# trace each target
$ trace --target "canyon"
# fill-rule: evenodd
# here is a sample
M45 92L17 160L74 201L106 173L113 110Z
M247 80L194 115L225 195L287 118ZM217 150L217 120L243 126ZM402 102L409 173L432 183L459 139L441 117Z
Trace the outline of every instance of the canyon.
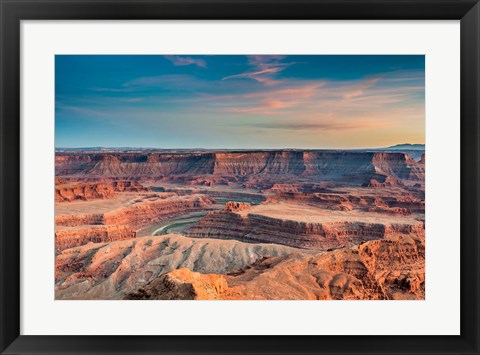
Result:
M56 282L56 299L121 299L157 277L180 268L187 268L192 271L207 274L224 274L239 269L243 269L266 257L284 256L297 252L293 249L273 244L252 244L230 241L186 238L179 235L170 234L159 236L149 236L105 243L92 243L67 249L58 254L56 258L55 276Z
M123 299L177 299L226 300L230 299L275 300L367 300L423 299L425 294L425 279L424 270L425 254L424 241L420 238L405 236L396 237L367 242L359 246L341 249L328 253L296 253L263 258L243 268L225 274L203 273L183 267L163 274L153 279L140 289L125 295Z
M253 151L211 152L193 151L133 153L126 152L120 153L78 153L66 152L56 155L55 166L57 176L72 178L88 178L138 180L149 179L206 185L219 184L245 183L251 185L260 184L259 180L264 179L266 185L295 177L300 178L305 181L332 181L336 183L349 183L368 184L373 179L383 182L389 177L393 182L402 179L422 181L424 174L424 169L421 164L402 152L309 151L284 150L280 151Z
M120 202L116 207L112 204L112 210L98 213L81 213L82 209L88 211L95 208L95 204L83 204L79 212L75 214L62 214L55 218L56 229L55 234L55 245L57 251L91 242L103 242L135 238L137 233L143 227L148 226L163 219L169 218L190 212L205 210L213 203L212 199L203 195L180 196L160 193L158 194L134 194L129 200Z
M379 150L197 150L79 150L57 151L55 159L55 294L57 299L394 299L423 299L425 287L425 151L410 152Z
M140 184L134 181L113 181L106 183L64 183L61 179L57 181L55 188L55 202L67 202L77 200L85 200L101 198L110 198L114 196L116 192L132 191L137 192L149 190Z

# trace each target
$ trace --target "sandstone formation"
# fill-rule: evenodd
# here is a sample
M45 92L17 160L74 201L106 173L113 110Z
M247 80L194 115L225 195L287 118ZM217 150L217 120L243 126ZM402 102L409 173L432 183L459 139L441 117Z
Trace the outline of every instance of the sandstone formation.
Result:
M288 255L297 250L277 245L247 244L234 241L203 239L192 239L176 235L144 237L107 243L93 243L65 250L56 256L56 271L55 275L56 291L56 299L120 299L130 292L135 291L143 285L161 275L179 268L184 268L205 274L225 274L234 270L245 268L266 257Z
M55 153L55 244L56 264L55 287L56 299L355 299L423 299L425 295L425 150L406 151L379 149L375 151L361 150L231 150L89 149L73 151L66 149Z
M103 215L104 224L116 225L123 224L129 225L133 228L138 229L160 219L190 212L203 210L213 204L213 200L207 196L201 195L193 195L191 196L182 196L152 201L147 201L135 204L117 211L108 212Z
M268 189L267 192L274 193L295 193L300 192L301 188L298 184L288 183L274 183L273 186Z
M189 212L204 210L213 204L213 200L203 195L181 196L174 195L168 198L156 198L140 202L115 210L104 213L81 214L65 215L57 216L55 222L57 229L55 233L56 249L57 251L91 242L102 242L127 239L135 237L138 230L143 227L163 219Z
M137 232L127 225L110 225L92 226L94 225L81 228L67 228L55 231L55 249L58 251L93 242L94 243L101 243L127 239L135 238Z
M224 211L236 212L248 210L251 206L251 204L247 203L231 201L228 201L225 205Z
M321 250L329 250L351 245L359 244L368 240L381 239L401 233L424 236L424 223L419 221L415 224L398 224L394 223L384 224L380 223L350 222L311 223L291 220L279 219L257 214L249 213L245 216L235 213L230 210L211 212L198 223L187 230L186 235L190 237L230 239L253 243L275 243L297 248Z
M134 181L113 181L109 183L66 183L62 180L58 180L55 189L55 202L67 202L77 200L87 200L101 198L101 199L110 198L114 196L116 192L125 192L123 191L136 192L147 191L149 190L140 184Z
M370 212L376 212L385 213L393 215L409 215L413 213L423 213L425 208L425 203L420 194L410 193L404 190L400 193L396 193L389 191L370 193L366 193L360 190L359 192L354 191L349 193L342 191L339 193L316 193L284 192L278 193L268 198L266 202L271 203L282 201L288 201L316 206L331 210L350 211L354 209Z
M150 200L142 200L142 201L123 208L105 213L79 214L63 215L56 217L55 222L56 226L68 226L95 225L102 224L106 225L121 224L129 225L135 228L139 228L163 216L172 216L182 212L191 212L209 207L213 203L212 199L204 195L178 196L175 195L165 199L157 198Z
M364 186L377 188L380 187L402 186L404 186L404 185L401 180L392 178L393 177L387 176L383 176L380 178L372 178L368 183L364 184Z
M178 269L155 278L136 291L126 295L124 299L207 299L211 300L222 299L292 300L342 300L423 299L425 295L425 275L424 271L425 251L424 238L401 235L382 240L370 241L358 246L343 249L328 253L319 253L314 255L302 254L263 258L250 266L224 275L199 273L187 268Z
M241 181L248 185L255 181L255 177L264 179L273 176L275 181L265 188L272 186L284 177L299 177L315 181L347 181L359 184L368 184L371 179L382 181L387 177L394 179L419 180L423 179L424 173L423 165L408 157L405 153L391 152L319 151L281 150L277 151L206 152L165 153L161 152L139 153L95 153L63 152L56 155L55 167L57 176L99 178L111 178L132 180L147 179L164 179L172 181L195 184L195 180L202 185L210 186L218 183L227 184ZM262 179L255 184L260 184Z

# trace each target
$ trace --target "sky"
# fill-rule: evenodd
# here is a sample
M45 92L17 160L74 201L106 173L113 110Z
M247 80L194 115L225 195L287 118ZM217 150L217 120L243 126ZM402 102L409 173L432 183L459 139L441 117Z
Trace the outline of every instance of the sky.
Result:
M89 147L204 148L216 149L295 148L316 149L385 147L401 143L425 143L425 69L424 56L414 55L164 55L55 55L55 144L57 148Z

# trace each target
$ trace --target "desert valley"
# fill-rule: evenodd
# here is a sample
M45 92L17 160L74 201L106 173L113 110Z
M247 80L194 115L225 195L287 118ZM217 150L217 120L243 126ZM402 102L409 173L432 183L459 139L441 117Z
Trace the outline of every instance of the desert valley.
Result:
M225 299L298 299L302 300L425 299L425 159L424 148L405 145L386 149L364 150L319 150L297 149L257 150L73 149L57 149L55 161L55 299L119 299L134 300L197 299L202 300Z
M425 73L424 55L165 55L55 55L55 182L55 300L425 300Z

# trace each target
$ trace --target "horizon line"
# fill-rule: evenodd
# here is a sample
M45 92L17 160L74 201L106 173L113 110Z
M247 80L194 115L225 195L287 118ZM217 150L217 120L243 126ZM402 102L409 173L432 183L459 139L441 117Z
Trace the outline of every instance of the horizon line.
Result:
M256 147L248 148L207 148L203 147L181 148L176 147L174 148L148 147L135 147L127 146L123 147L119 146L95 146L73 147L55 147L55 150L61 150L68 149L72 150L93 149L100 149L123 150L149 150L147 149L156 150L359 150L380 149L393 148L399 146L407 145L414 146L424 146L425 148L425 143L399 143L401 144L390 145L392 146L370 147L358 147L354 148L348 147L340 147L318 148L300 148L296 147L268 148L260 148Z

